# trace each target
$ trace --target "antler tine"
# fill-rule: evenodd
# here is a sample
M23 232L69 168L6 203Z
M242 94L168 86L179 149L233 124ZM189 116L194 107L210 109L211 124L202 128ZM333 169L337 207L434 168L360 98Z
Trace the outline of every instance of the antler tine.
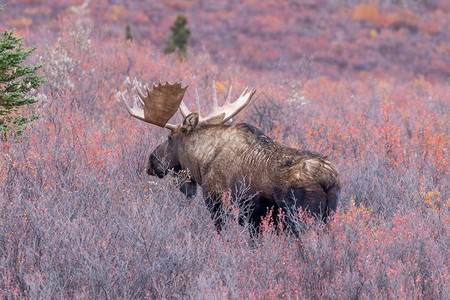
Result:
M184 102L183 100L180 105L179 110L180 112L184 119L185 118L191 113L191 112Z
M253 88L249 91L247 87L237 100L231 103L227 103L227 105L225 105L220 109L223 109L226 115L222 123L226 122L236 115L244 108L249 104L253 96L256 92L256 89Z
M145 121L145 116L144 118L143 110L137 107L137 102L135 97L131 97L133 101L133 107L130 107L130 106L124 95L124 93L120 92L120 96L123 103L124 103L127 110L130 115L134 117L143 121ZM128 95L131 95L131 89L129 85L127 88L127 91ZM143 104L142 100L140 100L142 104ZM138 93L140 92L137 88Z
M142 105L144 106L145 104L143 100L145 99L145 97L138 84L137 80L135 78L134 83L134 85L137 92L139 96L139 100L141 104ZM131 95L131 91L129 88L130 93Z
M230 103L231 99L232 86L231 84L228 92L227 98L225 103L226 105Z
M120 99L124 104L129 114L132 115L132 110L124 96L124 93L119 91L118 94L118 96Z
M212 113L211 113L206 117L199 116L199 122L203 123L214 124L223 124L239 113L240 111L248 105L256 91L253 87L250 91L247 87L244 91L243 91L239 98L233 102L230 101L231 98L232 86L230 86L225 104L222 106L218 106L217 100L217 96L214 81L213 96L213 104L214 108ZM180 112L185 119L191 112L183 101L180 106ZM200 108L198 104L199 101L198 92L196 89L197 109L200 113Z
M145 85L145 88L147 92L147 94L148 96L151 92L150 87L149 89L148 85ZM157 86L153 83L152 86L152 90L155 90ZM143 101L144 99L146 97L143 97ZM158 86L160 85L159 83Z

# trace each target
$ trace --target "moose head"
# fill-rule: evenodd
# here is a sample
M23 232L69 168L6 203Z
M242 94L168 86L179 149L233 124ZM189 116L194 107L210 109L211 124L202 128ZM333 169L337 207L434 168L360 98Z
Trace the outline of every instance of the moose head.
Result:
M127 110L131 116L154 125L170 130L166 141L156 147L156 148L150 155L148 162L147 173L162 178L169 173L173 174L183 170L180 160L188 160L188 153L182 153L182 146L186 141L186 137L190 135L198 126L207 125L220 125L225 123L239 113L243 108L247 106L255 93L255 89L246 89L234 103L230 101L231 97L232 87L229 88L227 100L223 106L218 105L216 89L214 83L213 106L213 110L207 117L201 117L200 112L198 93L196 97L198 112L191 112L183 101L184 96L188 86L183 87L179 81L172 84L166 83L153 84L151 89L146 85L147 96L140 88L137 81L134 79L134 86L137 93L138 97L134 97L134 102L131 108L123 93L120 94ZM181 185L180 189L186 196L190 197L195 196L197 189L197 182L192 179ZM178 109L185 120L179 124L168 123ZM130 87L127 94L131 95Z

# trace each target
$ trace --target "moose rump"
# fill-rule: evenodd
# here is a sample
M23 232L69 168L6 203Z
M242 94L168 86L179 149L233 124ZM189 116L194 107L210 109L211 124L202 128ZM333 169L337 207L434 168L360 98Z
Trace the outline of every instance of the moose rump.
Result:
M230 189L232 198L242 200L244 198L239 189L244 189L248 198L245 207L249 212L249 219L257 228L269 209L277 213L280 207L286 214L287 221L292 230L296 233L294 224L297 211L300 207L325 221L331 211L336 209L340 184L337 169L324 157L315 153L289 148L273 141L258 129L245 123L234 125L199 125L186 137L179 154L181 168L191 170L192 178L202 186L204 197L219 229L222 223L221 216L222 204L220 200L222 193ZM240 194L237 198L236 192Z
M258 227L262 219L271 208L275 213L281 208L286 214L286 222L294 234L298 235L295 224L297 217L297 212L300 207L321 219L326 220L329 214L336 209L340 187L340 181L337 169L327 158L319 154L287 147L273 141L258 129L248 124L224 125L248 104L256 91L246 89L236 101L230 102L231 87L225 106L219 107L214 93L214 112L204 118L197 113L191 113L182 101L186 88L181 88L181 83L154 85L151 91L148 87L146 97L135 84L141 107L135 103L132 109L124 97L123 100L129 113L139 119L169 129L170 133L166 141L158 146L150 155L148 167L148 174L164 177L170 169L177 171L188 170L192 180L180 189L188 196L195 195L197 183L202 187L204 199L218 229L223 225L222 215L223 207L221 200L223 193L231 189L232 198L242 202L246 197L237 197L236 192L244 185L247 198L248 220ZM178 108L184 118L183 124L174 125L167 123ZM164 105L164 110L158 109Z

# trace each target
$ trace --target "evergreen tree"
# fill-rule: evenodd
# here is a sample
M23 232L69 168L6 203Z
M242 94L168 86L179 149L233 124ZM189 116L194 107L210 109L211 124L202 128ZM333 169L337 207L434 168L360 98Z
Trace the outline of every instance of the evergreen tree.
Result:
M187 26L188 21L186 16L182 15L178 15L175 21L171 27L172 33L165 49L164 48L164 53L168 54L169 53L177 52L180 59L186 58L187 52L187 46L189 37L191 33L189 28Z
M126 26L125 40L126 39L128 41L133 41L133 36L131 30L131 24L129 21Z
M27 123L38 117L34 115L29 117L21 116L12 117L12 114L18 107L37 102L34 98L27 96L28 92L41 86L44 82L44 78L35 74L41 65L34 66L32 65L22 65L25 60L36 48L35 46L25 50L23 47L23 38L15 36L13 31L5 31L0 39L0 138L5 140L8 132L11 132L16 135L20 135ZM0 11L3 10L4 6L0 6Z

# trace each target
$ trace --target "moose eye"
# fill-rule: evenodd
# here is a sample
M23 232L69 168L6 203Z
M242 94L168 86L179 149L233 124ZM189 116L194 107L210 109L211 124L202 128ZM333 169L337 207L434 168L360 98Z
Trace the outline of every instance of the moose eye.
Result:
M170 136L168 136L168 141L171 141L172 139L172 137Z

